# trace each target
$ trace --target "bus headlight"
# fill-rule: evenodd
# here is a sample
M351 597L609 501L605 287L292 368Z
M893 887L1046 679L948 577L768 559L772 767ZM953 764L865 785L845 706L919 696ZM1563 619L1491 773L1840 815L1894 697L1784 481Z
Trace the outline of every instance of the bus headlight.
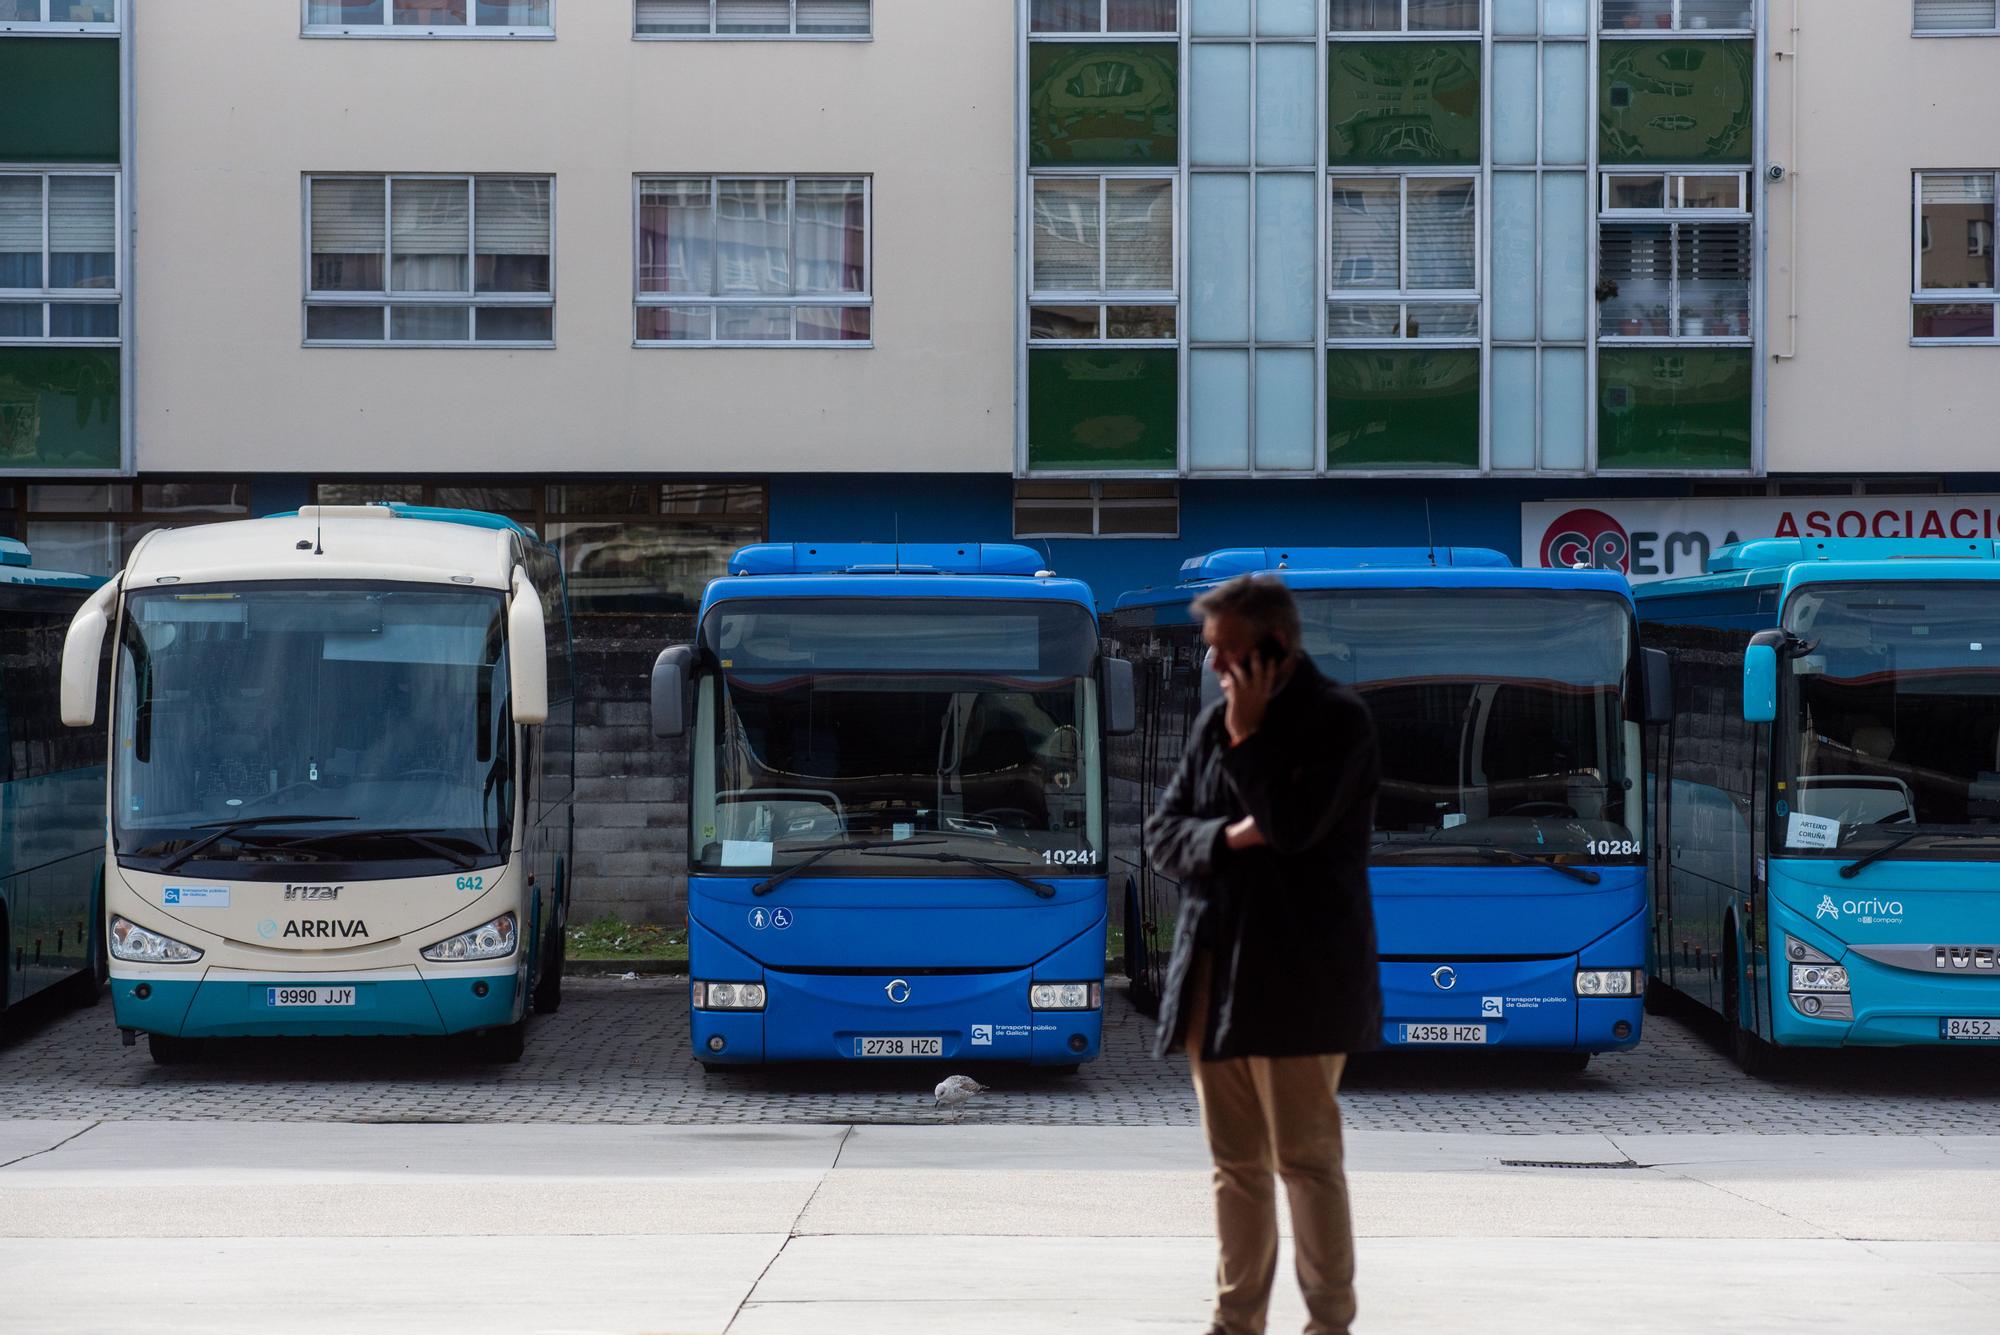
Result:
M492 960L513 955L517 945L517 918L511 911L473 929L455 935L423 949L420 953L424 959L436 962L462 962Z
M1801 992L1848 992L1850 988L1847 970L1839 964L1791 964L1791 990Z
M1074 1011L1095 1010L1101 1007L1102 983L1087 983L1044 983L1031 985L1029 1001L1032 1011Z
M753 1011L764 1009L766 1000L765 988L761 984L695 981L691 985L693 1007L700 1009Z
M203 955L202 951L183 942L140 927L121 917L113 916L110 923L112 956L117 959L130 962L178 964L198 961Z
M1641 988L1638 972L1633 970L1579 970L1575 976L1575 991L1579 997L1608 997L1627 998L1639 995Z

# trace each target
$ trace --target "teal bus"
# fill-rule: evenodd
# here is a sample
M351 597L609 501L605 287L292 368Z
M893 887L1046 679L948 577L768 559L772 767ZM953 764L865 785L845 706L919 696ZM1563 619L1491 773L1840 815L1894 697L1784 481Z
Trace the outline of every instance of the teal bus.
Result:
M1652 998L1666 988L1721 1016L1736 1060L1749 1073L1769 1072L1789 1047L1985 1045L2000 1053L2000 552L1992 541L1853 539L1748 541L1719 549L1703 575L1642 585L1635 591L1644 643L1671 655L1676 709L1652 753L1653 853Z
M103 581L89 576L38 570L26 545L0 537L0 1031L30 997L66 991L80 1003L94 1002L102 990L107 964L102 927L102 845L105 814L105 730L66 730L60 719L60 669L65 633L74 613Z

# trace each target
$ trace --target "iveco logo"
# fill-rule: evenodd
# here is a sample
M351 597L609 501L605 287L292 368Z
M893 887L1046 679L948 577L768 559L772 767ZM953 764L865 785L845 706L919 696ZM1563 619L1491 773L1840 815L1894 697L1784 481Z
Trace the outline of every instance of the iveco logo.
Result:
M885 992L889 1000L895 1004L903 1004L909 999L911 992L909 983L905 980L898 978L886 985Z
M1450 990L1454 988L1457 980L1455 970L1448 966L1441 966L1432 972L1430 976L1435 986L1441 990Z
M1993 972L2000 968L2000 948L1985 947L1937 946L1934 955L1934 967L1939 970L1974 970Z

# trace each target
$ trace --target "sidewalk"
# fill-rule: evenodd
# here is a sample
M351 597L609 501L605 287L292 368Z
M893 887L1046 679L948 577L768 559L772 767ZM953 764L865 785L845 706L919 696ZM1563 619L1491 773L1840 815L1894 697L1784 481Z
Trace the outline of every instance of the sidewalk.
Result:
M1211 1261L1205 1163L1198 1131L1180 1128L897 1127L700 1127L0 1122L0 1332L375 1332L813 1332L1197 1332L1203 1327ZM1349 1139L1367 1332L1751 1331L1990 1332L2000 1302L2000 1137L1442 1136L1360 1132ZM1303 1315L1284 1283L1272 1330L1298 1329ZM1645 1165L1641 1167L1511 1167L1503 1161Z

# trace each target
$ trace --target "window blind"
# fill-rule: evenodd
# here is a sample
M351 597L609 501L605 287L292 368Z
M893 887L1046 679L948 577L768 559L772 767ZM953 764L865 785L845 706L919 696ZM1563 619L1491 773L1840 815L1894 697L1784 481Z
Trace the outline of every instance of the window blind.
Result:
M705 34L711 31L710 0L637 0L637 26L640 33L682 34L687 33Z
M1992 29L1996 27L1996 0L1915 0L1915 30L1920 31L1954 31Z
M0 177L0 251L15 253L29 252L39 255L42 249L42 179L35 176Z
M1412 177L1408 184L1407 229L1408 289L1468 290L1474 286L1474 187L1470 181L1438 181Z
M1400 194L1397 181L1376 179L1358 180L1340 179L1332 187L1332 206L1329 217L1333 240L1332 286L1336 289L1365 289L1394 290L1400 287Z
M551 215L549 181L539 178L481 178L477 183L477 253L484 255L546 255L550 253Z
M400 255L464 255L468 252L469 219L466 181L458 180L402 179L392 181L391 193L393 249Z
M382 253L385 247L384 214L384 181L378 179L315 179L311 186L311 250L316 254Z
M791 29L791 6L788 0L717 0L716 7L717 32L727 34L788 33Z
M797 0L797 30L803 34L864 34L870 32L870 0Z
M1925 204L1953 205L1990 204L1995 200L1994 188L1995 178L1989 174L1927 174L1922 177L1922 199Z
M1172 193L1170 183L1163 181L1129 181L1113 179L1106 184L1105 288L1114 291L1147 291L1173 289L1173 260Z
M1094 179L1072 180L1037 180L1034 191L1035 228L1032 285L1036 290L1062 292L1099 290L1098 251L1099 238L1098 181Z
M1683 313L1707 317L1722 316L1732 327L1706 329L1709 335L1737 332L1732 322L1748 314L1750 307L1751 233L1748 223L1678 224L1676 242L1676 274L1680 284L1680 302Z
M115 183L108 177L55 176L50 178L49 209L49 247L52 252L73 253L109 253L116 249Z

